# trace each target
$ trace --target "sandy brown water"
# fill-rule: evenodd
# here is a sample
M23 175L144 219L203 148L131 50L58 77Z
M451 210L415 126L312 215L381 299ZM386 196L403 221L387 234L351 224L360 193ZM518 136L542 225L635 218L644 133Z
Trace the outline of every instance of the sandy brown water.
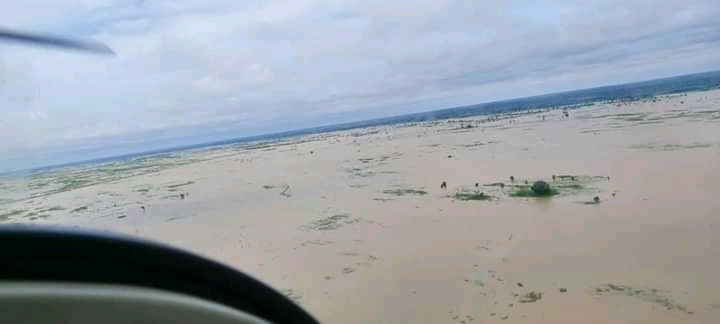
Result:
M119 231L166 242L206 255L248 272L290 296L325 323L471 323L475 322L528 323L714 323L720 316L720 184L720 90L627 105L601 104L570 111L570 118L563 118L560 110L483 122L485 117L323 134L254 149L226 148L174 158L158 170L130 177L121 176L129 171L113 171L113 177L100 179L92 169L82 171L94 184L1 205L6 222L54 223ZM560 188L560 195L548 199L511 197L512 185L542 179ZM44 177L4 183L5 197L25 197L43 190ZM476 182L479 190L495 198L488 201L461 201L448 197L459 191L474 191ZM576 179L552 180L552 175L573 175ZM397 195L410 189L425 193ZM485 185L502 181L506 188ZM440 189L440 182L447 181L448 189ZM600 204L588 204L598 195Z

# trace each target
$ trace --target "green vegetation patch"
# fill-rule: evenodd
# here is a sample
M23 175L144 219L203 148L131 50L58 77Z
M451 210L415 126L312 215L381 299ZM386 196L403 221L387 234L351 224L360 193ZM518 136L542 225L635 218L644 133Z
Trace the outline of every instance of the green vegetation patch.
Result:
M512 192L510 194L511 197L551 197L556 195L560 193L558 190L546 182L544 181L537 181L531 185L517 185L513 186Z
M494 199L494 197L486 194L483 192L458 192L451 196L455 199L465 201L485 201Z

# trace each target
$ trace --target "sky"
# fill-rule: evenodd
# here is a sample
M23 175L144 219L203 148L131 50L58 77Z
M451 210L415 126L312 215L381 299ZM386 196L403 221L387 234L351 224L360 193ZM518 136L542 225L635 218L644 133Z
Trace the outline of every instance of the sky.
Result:
M653 1L488 0L484 1L397 0L202 0L22 0L3 3L0 15L3 26L106 42L118 55L111 58L0 42L0 172L264 133L467 105L489 101L720 69L720 4L717 0Z

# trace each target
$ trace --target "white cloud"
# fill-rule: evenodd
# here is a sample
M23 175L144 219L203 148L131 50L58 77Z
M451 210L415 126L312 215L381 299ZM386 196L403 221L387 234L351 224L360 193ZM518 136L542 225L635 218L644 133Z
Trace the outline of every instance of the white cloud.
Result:
M720 68L720 4L716 1L572 1L564 0L538 1L342 0L197 1L181 0L29 0L4 4L0 19L6 26L51 32L106 41L119 55L115 57L102 57L1 43L0 53L0 152L9 168L49 162L32 156L54 157L64 151L64 159L91 157L88 152L109 150L116 144L131 150L143 149L138 138L155 143L180 143L182 135L200 140L331 122L329 118L368 118L540 93ZM69 147L84 147L84 156L68 154Z

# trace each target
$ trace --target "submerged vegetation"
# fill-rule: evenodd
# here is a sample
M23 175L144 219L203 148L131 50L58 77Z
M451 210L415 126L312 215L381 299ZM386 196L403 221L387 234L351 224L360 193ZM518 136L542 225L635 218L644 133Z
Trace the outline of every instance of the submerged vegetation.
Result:
M657 143L637 144L630 145L630 148L634 149L656 151L668 151L687 150L703 148L710 148L714 146L709 143L701 143L695 142L688 144L661 144Z
M595 293L598 295L610 295L608 294L621 295L636 298L643 301L660 306L667 310L672 310L689 315L693 315L695 312L690 310L688 306L671 299L666 296L670 292L652 288L651 289L634 287L618 284L606 283L595 288Z
M416 189L409 188L405 189L400 189L384 190L383 192L384 194L388 194L400 196L411 195L426 195L427 191L420 189Z
M535 195L540 196L546 196L552 194L552 189L548 183L544 181L540 180L541 181L535 181L531 187L530 188L530 189Z
M525 198L539 198L552 197L558 195L564 196L585 193L590 193L597 192L599 189L592 186L591 184L603 180L610 180L607 176L558 175L552 175L546 180L537 180L533 181L512 176L508 177L509 182L496 182L484 184L482 186L495 189L488 189L493 193L497 192L501 195L506 195L510 197ZM459 200L476 200L480 201L489 200L496 200L498 197L479 190L480 184L475 182L475 190L461 189L454 194L445 196ZM593 200L594 205L600 202L598 200Z
M591 184L604 180L609 180L608 176L593 176L571 175L552 175L551 180L540 180L534 181L531 185L527 181L522 184L509 184L510 189L509 196L514 197L550 197L558 195L567 196L582 193L590 193L599 191ZM484 186L500 186L499 182Z
M193 184L196 182L192 181L186 181L186 182L174 184L167 185L167 188L172 189L181 187Z
M518 300L519 303L533 303L538 301L542 299L543 292L538 292L532 291L528 293L521 296Z
M528 185L518 185L513 187L512 191L510 194L511 197L551 197L559 194L560 192L556 188L550 187L545 190L538 192L532 190L532 186Z
M360 221L358 218L351 218L349 214L337 214L321 219L317 220L303 227L304 230L309 231L321 231L334 230L346 225L354 224Z
M558 189L551 185L547 182L542 180L537 180L532 185L526 184L529 182L525 181L525 184L515 184L511 186L511 192L508 194L512 197L551 197L559 194L561 192Z
M458 192L451 196L455 199L464 201L468 201L472 200L477 201L483 201L490 200L494 199L494 197L486 194L483 192Z

